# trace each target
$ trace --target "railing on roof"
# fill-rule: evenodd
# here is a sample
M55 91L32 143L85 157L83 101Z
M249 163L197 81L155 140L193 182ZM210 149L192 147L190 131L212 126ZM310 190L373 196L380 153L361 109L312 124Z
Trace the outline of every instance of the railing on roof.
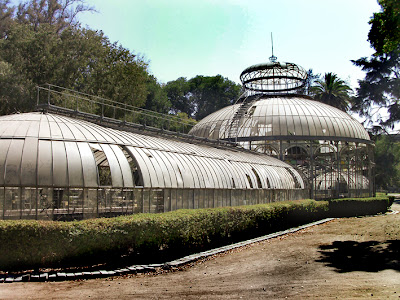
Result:
M185 121L175 115L164 114L123 103L79 92L69 89L50 84L46 84L43 86L38 86L37 105L40 109L47 106L55 106L59 108L63 108L77 112L90 114L98 116L102 118L108 118L135 124L168 130L181 133L187 133L194 125L193 121Z
M196 122L190 120L185 121L175 115L164 114L115 101L79 92L73 90L50 84L46 84L42 86L37 86L37 109L40 110L76 117L106 126L120 128L124 130L143 130L150 132L186 139L195 140L199 142L223 146L237 146L236 143L225 141L202 138L187 134Z

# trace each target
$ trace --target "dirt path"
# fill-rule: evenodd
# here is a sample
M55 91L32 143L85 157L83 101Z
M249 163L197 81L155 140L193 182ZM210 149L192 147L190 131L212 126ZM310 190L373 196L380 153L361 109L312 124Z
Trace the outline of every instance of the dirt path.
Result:
M382 216L340 219L278 238L255 244L199 262L181 271L155 275L143 275L81 281L38 283L16 283L0 285L0 299L178 299L286 299L355 299L400 299L400 214L391 214ZM400 212L400 204L393 204L392 208Z

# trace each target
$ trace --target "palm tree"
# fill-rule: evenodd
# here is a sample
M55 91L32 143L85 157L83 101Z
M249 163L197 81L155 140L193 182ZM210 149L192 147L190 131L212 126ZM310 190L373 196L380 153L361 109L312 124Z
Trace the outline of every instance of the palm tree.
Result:
M315 85L311 87L311 93L315 100L319 101L337 108L343 111L347 111L349 108L350 97L350 93L352 89L342 79L338 78L336 74L330 72L325 74L324 79L322 79L315 81Z

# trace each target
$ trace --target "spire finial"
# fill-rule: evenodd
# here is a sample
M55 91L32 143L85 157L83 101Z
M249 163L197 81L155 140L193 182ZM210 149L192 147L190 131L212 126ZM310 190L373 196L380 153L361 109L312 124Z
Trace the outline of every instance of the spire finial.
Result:
M273 50L273 40L272 31L271 33L271 39L272 51L272 55L273 56L269 57L269 59L271 62L275 62L277 61L277 57L275 55L274 57Z

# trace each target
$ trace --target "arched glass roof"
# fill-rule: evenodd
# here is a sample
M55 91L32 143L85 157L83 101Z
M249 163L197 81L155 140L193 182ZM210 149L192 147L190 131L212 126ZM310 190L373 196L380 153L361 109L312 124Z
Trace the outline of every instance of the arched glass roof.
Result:
M302 96L283 96L275 97L264 95L255 101L251 102L244 112L239 111L243 108L243 104L237 104L226 107L206 117L193 127L189 134L212 139L224 139L242 141L273 140L340 140L356 142L371 142L368 133L360 123L348 114L336 108L307 98Z
M0 117L0 186L11 187L52 187L97 188L103 185L99 176L99 168L107 168L111 174L113 188L131 188L137 186L156 188L215 188L222 189L243 188L286 189L304 188L303 180L297 171L287 164L265 155L234 150L219 149L209 146L194 144L153 136L117 130L100 126L86 121L58 115L37 113L26 113Z

